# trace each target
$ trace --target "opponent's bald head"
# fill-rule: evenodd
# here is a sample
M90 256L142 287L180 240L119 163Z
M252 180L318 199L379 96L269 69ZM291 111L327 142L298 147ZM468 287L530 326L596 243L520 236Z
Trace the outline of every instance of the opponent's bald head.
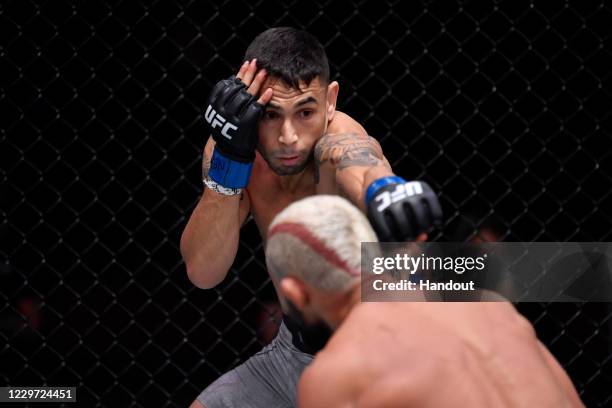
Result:
M348 201L338 196L324 195L317 195L300 200L290 205L277 215L269 227L266 251L266 261L273 278L278 281L285 277L293 277L301 280L312 287L328 291L344 291L359 277L361 261L361 242L377 242L377 237L363 213Z

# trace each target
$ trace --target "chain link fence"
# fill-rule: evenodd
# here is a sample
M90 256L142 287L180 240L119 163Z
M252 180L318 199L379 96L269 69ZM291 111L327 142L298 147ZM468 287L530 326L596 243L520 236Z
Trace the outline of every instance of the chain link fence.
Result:
M278 315L274 291L267 277L259 234L252 220L243 229L237 258L226 280L216 290L200 291L189 283L178 248L181 232L201 193L201 154L206 137L200 110L213 83L235 71L250 40L270 26L293 25L314 33L326 45L334 78L340 82L339 108L357 119L380 141L397 174L427 180L440 194L447 222L435 240L468 240L479 234L497 241L610 241L612 222L611 136L612 7L603 1L408 2L388 1L335 2L177 1L16 1L0 4L0 164L0 385L77 385L79 406L185 407L220 374L249 357L273 334ZM588 407L612 406L611 309L607 303L551 305L525 303L518 308L534 323L539 335L569 373Z

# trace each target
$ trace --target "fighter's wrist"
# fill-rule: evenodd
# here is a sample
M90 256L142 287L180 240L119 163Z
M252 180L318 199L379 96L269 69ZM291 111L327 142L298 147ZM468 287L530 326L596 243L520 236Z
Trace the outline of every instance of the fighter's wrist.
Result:
M223 187L231 189L240 189L245 188L248 184L253 164L252 162L246 163L233 160L222 153L215 147L212 155L210 168L208 173L208 177L210 180Z
M207 176L202 180L205 186L211 190L219 194L226 196L231 196L240 195L244 189L238 188L231 188L225 187L217 183L211 179Z
M383 187L390 184L403 184L407 181L400 177L395 175L390 175L392 176L387 176L379 178L370 183L366 190L365 198L365 202L366 206L370 203L378 191Z

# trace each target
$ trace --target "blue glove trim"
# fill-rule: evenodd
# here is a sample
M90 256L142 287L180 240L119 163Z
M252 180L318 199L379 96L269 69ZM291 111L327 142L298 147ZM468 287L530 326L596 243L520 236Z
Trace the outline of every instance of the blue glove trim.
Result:
M247 187L253 165L253 163L242 163L228 158L224 156L216 149L214 149L211 161L210 169L208 175L211 180L224 187L237 189Z
M392 184L401 184L406 183L406 180L398 176L385 176L387 177L380 178L371 183L367 189L365 199L366 206L368 205L377 191L381 188L387 185Z

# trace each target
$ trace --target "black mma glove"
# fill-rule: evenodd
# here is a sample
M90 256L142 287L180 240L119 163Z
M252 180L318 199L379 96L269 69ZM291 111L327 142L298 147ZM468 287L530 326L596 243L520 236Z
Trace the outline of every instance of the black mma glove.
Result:
M419 181L407 182L399 176L390 176L378 179L369 186L366 193L366 205L368 218L378 236L380 241L392 241L401 242L415 239L419 234L428 232L435 226L442 225L442 211L437 196L427 183Z
M247 86L239 79L234 76L217 83L210 94L204 116L216 145L211 160L211 166L208 174L210 179L222 186L228 188L244 188L248 183L255 155L255 150L258 143L258 137L257 124L264 110L264 106L256 102L257 98L247 92Z

